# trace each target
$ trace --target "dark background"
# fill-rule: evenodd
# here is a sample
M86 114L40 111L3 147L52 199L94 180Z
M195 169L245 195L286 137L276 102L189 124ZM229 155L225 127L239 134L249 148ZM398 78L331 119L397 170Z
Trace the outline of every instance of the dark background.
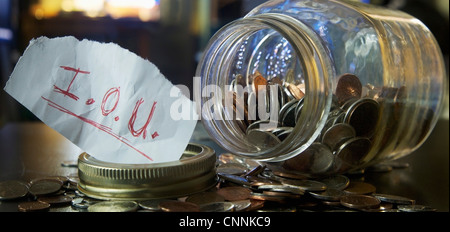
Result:
M138 0L133 2L153 3L157 5L150 9L138 8L130 9L123 7L119 9L111 9L108 4L118 0L0 0L0 126L10 121L20 121L37 120L31 113L5 93L3 89L16 63L31 39L41 36L53 37L71 35L79 39L88 39L103 42L114 42L148 60L155 64L172 83L185 85L192 89L192 78L195 74L197 63L203 49L214 32L227 23L243 16L256 6L266 1L263 0ZM424 22L432 31L438 40L448 63L448 0L364 0L362 1L398 9L408 12ZM148 13L146 17L141 17L140 12Z

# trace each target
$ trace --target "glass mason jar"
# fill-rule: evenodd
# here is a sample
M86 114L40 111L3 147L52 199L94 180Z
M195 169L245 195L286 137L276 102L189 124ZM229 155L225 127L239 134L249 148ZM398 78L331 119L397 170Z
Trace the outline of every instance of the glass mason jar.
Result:
M417 19L405 13L358 2L338 0L271 0L257 7L244 17L225 26L212 37L198 66L197 74L201 79L201 113L204 126L213 139L226 150L237 155L278 164L286 169L313 175L327 175L345 172L366 167L373 164L402 157L417 149L425 140L435 125L442 109L447 80L441 51L434 37L427 27Z

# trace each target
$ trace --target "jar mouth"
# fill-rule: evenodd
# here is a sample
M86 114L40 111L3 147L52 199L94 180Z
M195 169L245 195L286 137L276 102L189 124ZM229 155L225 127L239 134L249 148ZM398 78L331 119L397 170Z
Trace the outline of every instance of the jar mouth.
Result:
M196 76L201 77L201 109L202 121L211 137L224 149L239 155L256 159L275 162L288 159L299 154L315 141L324 126L331 107L332 97L332 78L336 75L329 54L318 36L307 26L301 22L287 15L272 13L267 13L240 19L227 25L214 35L206 49L197 69ZM295 124L290 133L283 141L278 143L273 137L263 133L259 134L254 132L250 136L246 129L253 120L246 120L253 116L260 121L265 121L261 125L278 128L283 126L284 122L277 124L280 120L283 105L279 104L282 93L287 88L291 88L286 92L294 95L287 98L293 100L302 101L301 114L294 118ZM242 108L239 103L240 98L245 99L244 103L247 107ZM274 84L279 79L284 90ZM258 144L251 140L263 140ZM295 94L301 92L305 95L301 96Z

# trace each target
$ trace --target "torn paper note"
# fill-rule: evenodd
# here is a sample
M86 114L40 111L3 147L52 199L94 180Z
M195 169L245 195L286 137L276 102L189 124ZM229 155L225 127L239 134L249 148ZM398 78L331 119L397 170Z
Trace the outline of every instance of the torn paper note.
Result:
M193 103L187 98L163 76L155 65L112 43L105 44L86 40L80 41L73 37L65 37L52 39L41 37L32 41L20 59L5 87L5 91L26 107L45 123L60 133L89 154L102 161L134 164L164 162L178 160L186 147L193 132L197 119ZM177 120L172 118L170 114L171 105L175 102L188 105L192 116L189 120ZM174 98L173 87L179 93Z

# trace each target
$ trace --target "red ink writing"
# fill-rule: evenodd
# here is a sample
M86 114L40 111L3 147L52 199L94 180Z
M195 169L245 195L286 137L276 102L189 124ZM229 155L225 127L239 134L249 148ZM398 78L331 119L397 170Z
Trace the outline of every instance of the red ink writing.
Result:
M107 91L107 92L104 96L103 101L102 99L101 110L103 115L106 116L108 115L115 110L118 104L120 96L120 88L111 88L111 89ZM106 107L108 100L113 94L115 99L113 106L109 109L106 109Z
M134 137L139 137L142 133L144 139L146 138L147 128L153 116L156 107L156 103L158 102L154 102L151 110L147 119L146 123L140 129L136 130L134 125L136 120L138 111L141 105L144 101L142 98L136 103L136 105L133 111L130 119L128 124L128 128L131 133Z
M70 83L67 88L65 90L55 85L54 86L54 91L62 94L65 96L67 96L77 101L80 98L74 94L70 92L70 88L71 88L73 83L75 79L79 73L86 74L90 74L90 72L80 70L80 68L77 69L65 66L61 66L59 67L64 69L64 70L76 72L72 79Z
M159 136L158 132L154 132L152 135L152 139L154 139Z
M86 101L86 105L91 105L96 102L95 101L95 100L91 98Z
M121 142L133 149L140 154L150 160L153 161L153 159L149 156L143 152L134 147L127 139L113 132L111 128L84 117L76 114L65 108L48 99L44 97L41 98L47 101L49 106L58 110L64 113L79 119L84 122L87 123L112 136Z

